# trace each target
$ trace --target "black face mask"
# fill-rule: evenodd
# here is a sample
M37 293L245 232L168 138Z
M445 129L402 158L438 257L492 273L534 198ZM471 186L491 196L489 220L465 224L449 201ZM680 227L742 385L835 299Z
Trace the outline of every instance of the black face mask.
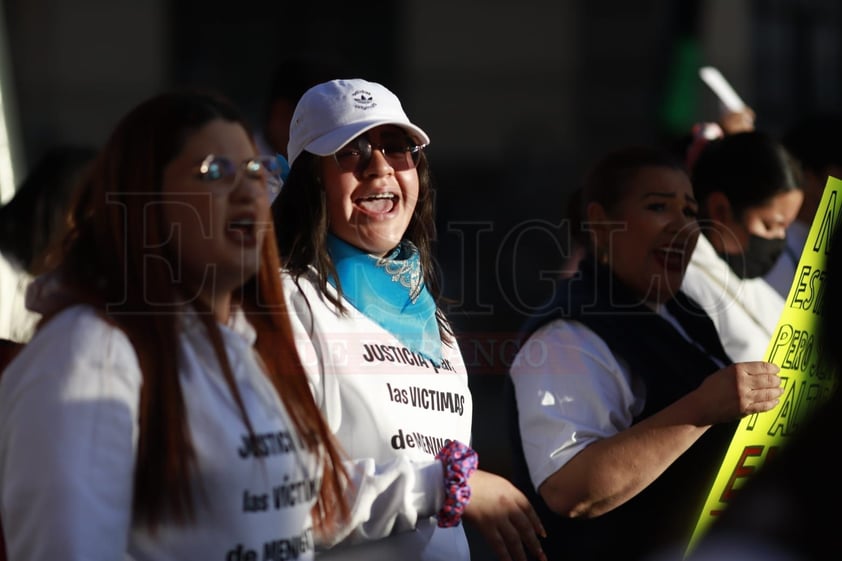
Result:
M777 238L769 239L750 234L748 246L744 253L732 254L719 253L720 257L725 260L736 275L743 279L762 277L772 269L785 247L786 238Z

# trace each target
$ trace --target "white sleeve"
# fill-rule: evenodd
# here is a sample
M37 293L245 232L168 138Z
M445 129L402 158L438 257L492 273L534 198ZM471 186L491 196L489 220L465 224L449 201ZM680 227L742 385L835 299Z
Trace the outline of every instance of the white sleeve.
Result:
M631 386L628 373L618 362L602 339L578 321L556 320L536 331L518 352L510 369L518 410L518 422L524 454L535 489L590 443L613 435L629 427L642 406Z
M380 539L398 533L412 531L420 518L428 518L436 514L444 503L444 476L441 463L436 460L421 462L398 458L378 464L371 458L353 458L344 462L352 483L346 495L351 512L349 522L331 538L319 537L321 547L332 547L340 543L347 544ZM319 338L321 334L314 332L312 325L312 310L306 305L306 298L286 284L291 326L297 348L317 404L322 411L329 425L332 419L340 419L342 415L330 415L328 405L340 403L339 384L326 383L323 364L329 358L322 355L322 349L328 348L328 343L314 344L313 338Z
M317 336L313 323L313 315L307 297L300 292L292 280L287 277L282 277L284 281L284 296L286 301L288 316L297 353L304 369L317 406L322 410L325 402L324 371L324 363L328 358L323 355L320 347L314 344L313 337Z
M136 421L140 374L134 350L123 333L79 307L67 310L53 319L32 339L4 373L0 387L0 505L8 558L32 561L62 560L111 561L125 557L131 526L133 478L137 427Z
M395 534L414 530L419 518L432 516L440 510L444 500L444 484L442 464L436 460L425 462L413 462L403 459L398 459L377 466L371 458L345 462L345 466L352 480L352 485L347 496L351 512L349 522L333 536L319 545L326 547L331 547L340 543L348 544L376 540Z

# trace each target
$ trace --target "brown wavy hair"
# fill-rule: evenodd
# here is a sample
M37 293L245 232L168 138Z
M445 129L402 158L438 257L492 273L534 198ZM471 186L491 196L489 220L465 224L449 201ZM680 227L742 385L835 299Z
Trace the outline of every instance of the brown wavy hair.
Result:
M197 469L179 377L179 315L185 298L171 280L170 264L173 259L165 244L169 234L160 203L164 168L179 154L188 138L209 122L219 119L241 125L251 137L251 130L237 109L227 99L211 92L175 91L158 95L141 103L122 119L95 160L72 211L70 230L60 247L48 257L73 296L44 318L44 322L67 306L82 302L91 305L107 320L125 332L136 350L142 374L139 420L140 431L135 470L133 510L136 517L153 529L168 515L181 524L194 520L196 499L190 489L191 473ZM262 249L259 273L233 294L232 303L241 307L257 333L255 348L263 363L266 374L280 397L305 447L319 457L323 475L319 498L313 512L315 528L327 532L349 514L342 492L348 480L340 451L315 402L295 346L282 293L279 257L271 228ZM251 436L253 428L236 385L217 321L200 303L193 303L208 333L227 384Z

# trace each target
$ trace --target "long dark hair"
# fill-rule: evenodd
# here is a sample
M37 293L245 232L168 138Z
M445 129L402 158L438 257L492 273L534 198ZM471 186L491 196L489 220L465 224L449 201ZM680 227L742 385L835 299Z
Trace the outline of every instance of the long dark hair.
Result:
M707 143L701 152L693 168L691 177L695 194L700 204L700 212L703 218L706 211L705 202L712 192L721 192L727 197L736 216L741 217L746 210L765 204L777 195L800 188L800 178L796 162L784 147L768 133L758 131L731 134Z
M321 170L320 157L305 151L296 158L289 175L280 193L272 205L272 209L278 245L285 267L296 280L313 266L322 293L341 311L345 311L342 301L342 287L337 280L337 297L327 290L328 279L332 277L338 279L334 265L327 249L328 221L325 190ZM404 238L414 244L419 251L425 284L436 302L441 302L439 282L432 255L432 242L435 236L434 198L428 160L422 149L417 166L419 185L418 199ZM437 319L442 340L448 343L452 340L452 333L439 306L437 310Z
M239 124L251 135L247 122L229 101L210 92L180 91L161 94L138 105L121 120L95 161L72 214L71 230L51 261L74 296L61 307L83 302L95 307L101 315L124 331L134 346L142 373L139 420L140 431L135 471L134 515L154 529L167 513L182 524L194 519L195 508L190 483L197 459L191 441L179 376L179 313L184 299L172 282L168 264L174 259L167 248L168 230L160 202L164 169L181 151L189 136L216 118ZM325 473L314 517L317 527L329 527L348 512L341 493L347 478L333 437L314 401L295 346L282 295L279 258L270 233L262 249L259 273L233 294L233 302L242 307L257 332L256 349L264 363L267 376L275 388L308 450L318 454ZM253 432L225 352L221 332L212 314L198 313L211 340L226 381L249 432ZM46 322L60 309L44 317Z

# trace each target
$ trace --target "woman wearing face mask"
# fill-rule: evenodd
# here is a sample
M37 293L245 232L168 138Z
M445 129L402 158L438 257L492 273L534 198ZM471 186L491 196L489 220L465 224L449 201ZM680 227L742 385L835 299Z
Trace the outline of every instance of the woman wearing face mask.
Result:
M784 305L784 300L763 277L773 266L784 248L787 227L795 219L803 198L792 159L782 146L766 133L753 131L730 135L713 141L704 147L692 170L692 180L699 206L699 215L702 232L682 284L682 290L698 302L713 320L724 347L731 358L738 361L763 360Z

